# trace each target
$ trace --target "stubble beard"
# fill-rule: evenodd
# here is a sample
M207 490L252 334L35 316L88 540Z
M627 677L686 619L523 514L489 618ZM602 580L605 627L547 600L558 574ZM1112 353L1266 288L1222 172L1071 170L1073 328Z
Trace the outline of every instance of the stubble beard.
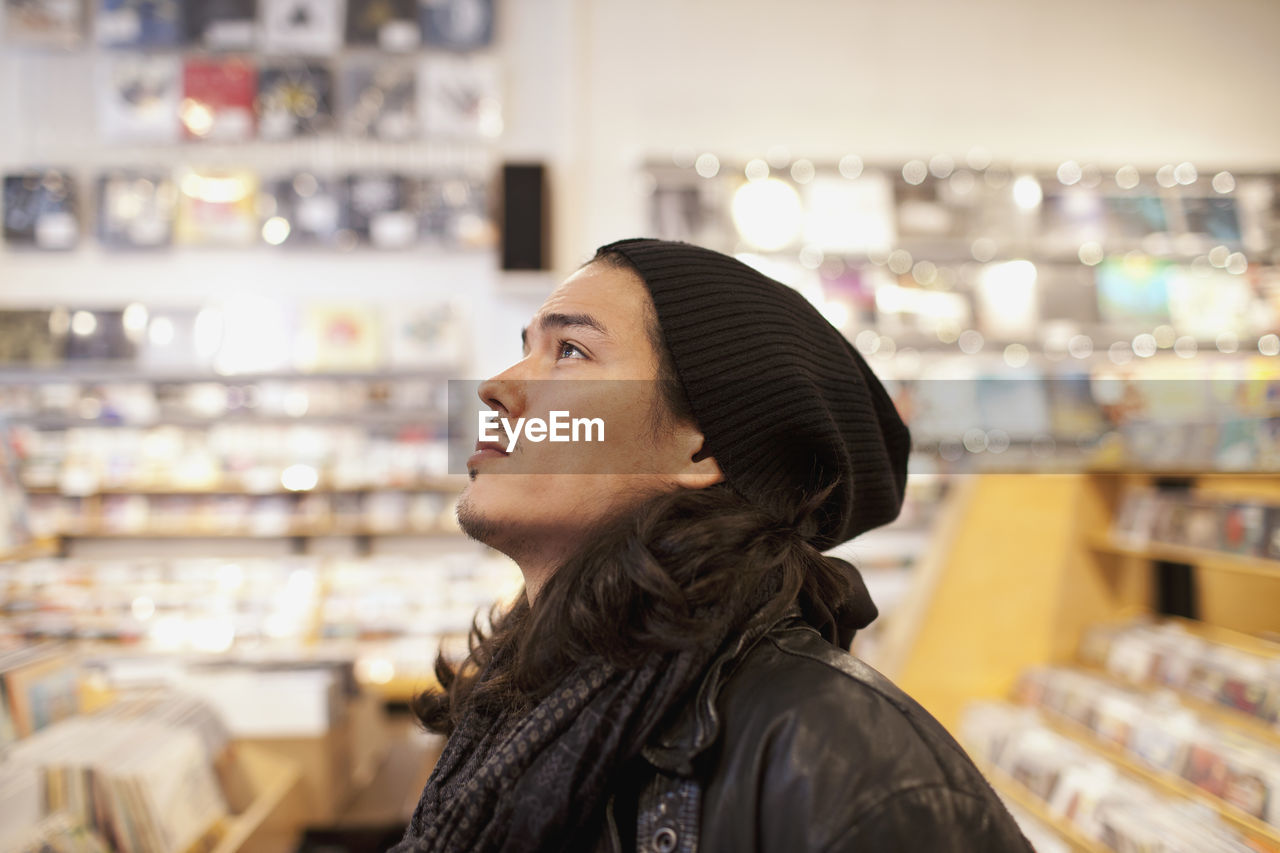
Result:
M483 544L492 546L498 534L499 526L490 518L485 515L472 504L469 495L463 495L458 501L455 508L455 515L460 528L465 535Z

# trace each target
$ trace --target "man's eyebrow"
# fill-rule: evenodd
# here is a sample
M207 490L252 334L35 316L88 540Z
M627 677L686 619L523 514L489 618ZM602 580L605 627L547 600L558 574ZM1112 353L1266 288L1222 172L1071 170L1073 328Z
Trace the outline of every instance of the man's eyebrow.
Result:
M581 313L570 314L557 312L550 312L539 317L538 326L542 331L575 327L591 329L605 337L611 337L607 328L595 318L589 314ZM521 331L522 346L528 348L527 337L528 327L523 327Z

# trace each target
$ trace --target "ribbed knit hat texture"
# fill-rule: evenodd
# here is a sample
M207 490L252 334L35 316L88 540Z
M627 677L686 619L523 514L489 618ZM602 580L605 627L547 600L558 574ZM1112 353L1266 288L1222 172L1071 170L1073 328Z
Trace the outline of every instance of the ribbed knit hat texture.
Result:
M679 377L705 440L730 486L746 498L765 506L776 506L800 490L811 492L836 481L838 485L822 508L818 529L808 540L822 550L897 518L903 503L910 435L882 384L856 349L801 293L726 255L691 244L642 238L623 240L601 247L599 252L620 254L639 272L649 291Z

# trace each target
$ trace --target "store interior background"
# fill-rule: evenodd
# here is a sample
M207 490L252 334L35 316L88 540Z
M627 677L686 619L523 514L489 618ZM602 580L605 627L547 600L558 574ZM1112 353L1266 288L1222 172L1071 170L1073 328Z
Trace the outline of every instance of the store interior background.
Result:
M120 310L131 304L191 311L222 303L246 316L285 316L310 303L369 306L387 316L406 309L452 303L461 350L448 379L482 379L520 358L520 330L553 287L606 242L652 231L649 165L711 152L727 170L760 158L833 164L853 153L871 167L949 155L958 165L977 152L1011 171L1050 174L1066 161L1098 165L1106 176L1129 164L1148 177L1165 164L1193 163L1201 172L1280 173L1280 4L1266 0L1083 0L1073 3L789 0L495 0L493 45L483 50L500 68L502 131L487 139L356 140L340 132L297 141L134 145L105 142L98 131L93 76L104 49L35 50L0 41L0 171L57 166L80 180L83 234L71 252L37 252L0 244L0 310ZM921 509L888 534L847 549L885 600L866 655L957 732L970 701L1006 697L1033 666L1076 660L1089 626L1156 608L1168 553L1098 552L1085 540L1107 530L1130 488L1155 482L1139 470L1115 476L920 479ZM267 175L303 168L335 173L387 169L412 173L465 170L487 178L496 211L503 163L545 164L549 262L543 270L502 270L499 242L459 249L420 245L398 250L177 246L153 253L105 249L92 235L93 176L110 167L240 166ZM410 631L363 644L318 643L297 657L324 677L298 676L297 690L316 699L292 719L241 719L242 796L210 836L220 851L372 846L409 814L439 743L412 730L401 703L428 680L434 638ZM431 582L415 596L448 598L447 625L519 585L512 566L464 538L431 534L326 536L291 537L88 537L60 543L64 555L86 561L210 558L262 563L295 560L391 560L381 575L389 598L405 594L417 558ZM1280 562L1258 558L1243 571L1199 569L1200 615L1223 631L1215 641L1272 664L1253 663L1280 717L1280 668L1275 664ZM1008 762L987 765L1041 849L1115 849L1099 817L1078 817L1048 777ZM1280 806L1253 812L1224 792L1109 755L1160 796L1201 803L1203 824L1219 820L1263 849L1280 850ZM1211 477L1178 472L1204 493L1280 506L1279 477ZM1213 719L1255 737L1271 763L1257 771L1280 801L1280 727L1258 714ZM77 687L84 712L129 682L159 678L153 668L130 673L95 650L97 668ZM269 697L270 675L177 678L213 701L218 690ZM990 709L971 717L965 747L985 755L994 730L1021 731L1028 720ZM62 558L34 552L6 563L10 579ZM322 575L320 598L359 575ZM1191 697L1196 712L1223 715L1221 700ZM289 356L273 348L266 371L292 371ZM0 366L0 386L24 371ZM1033 542L1005 531L1039 530Z

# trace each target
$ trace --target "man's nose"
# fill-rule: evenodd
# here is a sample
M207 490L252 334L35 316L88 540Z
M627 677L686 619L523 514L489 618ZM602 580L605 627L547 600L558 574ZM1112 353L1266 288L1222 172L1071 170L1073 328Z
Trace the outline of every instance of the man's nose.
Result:
M513 367L480 383L477 392L482 403L499 412L502 417L519 417L524 410L526 399L526 390L524 381L512 376Z

